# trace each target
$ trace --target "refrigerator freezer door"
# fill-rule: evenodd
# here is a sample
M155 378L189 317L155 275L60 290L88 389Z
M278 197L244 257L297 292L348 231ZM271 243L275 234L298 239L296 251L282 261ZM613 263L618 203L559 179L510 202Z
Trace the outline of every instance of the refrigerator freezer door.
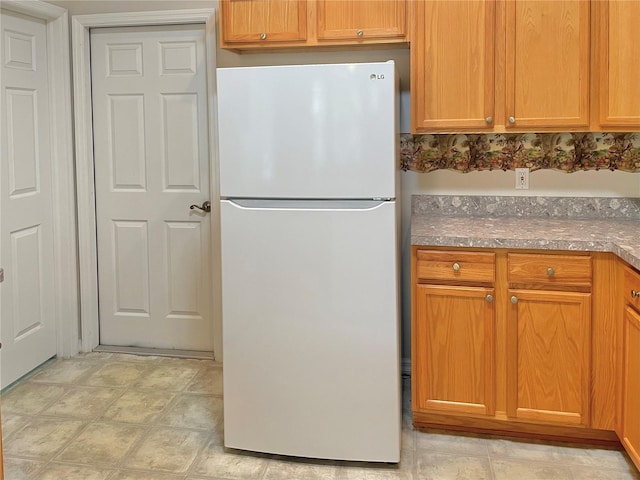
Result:
M332 459L391 462L399 462L400 440L400 397L395 202L341 209L296 207L288 209L271 206L266 208L243 207L229 201L221 201L222 241L225 447L288 455Z
M395 181L397 167L396 96L395 66L393 62L356 64L225 68L217 70L217 80L220 150L220 181L222 197L285 198L396 198Z

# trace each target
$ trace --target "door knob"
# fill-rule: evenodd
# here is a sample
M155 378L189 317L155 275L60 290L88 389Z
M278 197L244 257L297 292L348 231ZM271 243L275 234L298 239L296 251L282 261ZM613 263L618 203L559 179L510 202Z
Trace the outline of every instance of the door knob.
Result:
M190 205L190 210L197 209L207 213L211 211L211 202L209 201L205 201L201 206L194 204Z

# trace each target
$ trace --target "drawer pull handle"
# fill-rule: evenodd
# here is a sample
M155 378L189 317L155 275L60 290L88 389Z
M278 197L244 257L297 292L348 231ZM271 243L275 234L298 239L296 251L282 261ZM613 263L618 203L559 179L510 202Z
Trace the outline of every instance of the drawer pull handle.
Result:
M453 270L456 272L460 271L460 264L456 262L452 266Z
M493 300L493 296L489 294L487 295L486 296L486 301L488 302L492 302Z
M357 34L358 37L363 37L364 32L362 31L364 30L357 30L356 34Z
M512 304L517 304L518 302L518 298L516 296L512 296L510 300Z
M631 297L634 298L640 298L640 291L632 290L631 291Z
M547 268L547 275L549 276L553 276L555 273L554 269L552 267L548 267L550 268Z
M260 38L262 40L266 40L267 38L267 34L265 33L261 33Z

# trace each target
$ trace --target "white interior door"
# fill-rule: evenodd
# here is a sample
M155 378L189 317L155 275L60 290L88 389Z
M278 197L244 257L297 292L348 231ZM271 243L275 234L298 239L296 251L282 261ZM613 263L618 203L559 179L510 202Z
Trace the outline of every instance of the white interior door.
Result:
M100 343L104 345L135 346L209 351L213 349L211 307L210 214L189 207L209 200L209 169L206 80L205 32L203 25L152 27L102 28L91 30L91 62L94 139L100 331Z
M50 137L46 25L44 21L3 10L0 14L1 44L0 146L0 265L5 269L5 280L0 289L0 327L2 346L0 361L0 385L6 386L56 354L56 330L54 294L53 227L51 176Z

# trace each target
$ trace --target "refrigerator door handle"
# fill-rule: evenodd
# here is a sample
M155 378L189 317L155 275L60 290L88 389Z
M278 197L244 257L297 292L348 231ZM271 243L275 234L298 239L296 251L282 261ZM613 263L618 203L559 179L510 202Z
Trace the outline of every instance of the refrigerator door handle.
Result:
M368 199L358 200L305 200L289 199L285 200L279 199L227 199L222 202L227 202L237 208L251 210L320 210L329 211L340 210L363 211L369 211L374 210L393 200Z

